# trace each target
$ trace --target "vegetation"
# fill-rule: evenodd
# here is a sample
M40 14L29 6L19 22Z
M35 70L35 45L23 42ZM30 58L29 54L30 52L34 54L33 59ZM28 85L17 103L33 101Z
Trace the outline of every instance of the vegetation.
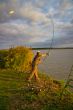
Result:
M27 73L26 70L30 70L31 66L30 65L31 59L32 61L33 54L31 50L31 49L26 48L22 47L15 47L17 48L12 48L8 50L1 50L0 53L0 57L1 61L0 66L1 67L0 72L0 110L73 110L73 92L69 90L69 89L66 82L66 85L64 82L53 79L43 73L39 73L40 80L39 82L37 81L33 78L31 82L27 82L29 81L27 80L30 75L28 71Z
M60 101L61 99L63 94L66 88L69 87L73 88L72 84L73 80L73 73L72 75L73 71L73 66L72 64L70 71L70 72L67 79L63 88L61 91L60 96Z
M14 69L18 71L23 71L21 72L25 71L29 71L31 66L31 62L32 60L33 54L31 50L31 49L24 47L23 47L19 46L21 47L11 48L8 50L1 50L0 53L0 67L3 68L10 68Z
M30 74L20 73L14 70L8 69L4 69L0 71L0 110L73 110L73 93L72 93L67 89L66 88L64 92L61 100L58 99L60 99L60 95L62 88L63 90L64 84L60 81L54 80L48 76L47 76L44 74L39 73L39 76L41 80L39 81L41 82L38 82L33 79L32 79L31 83L30 81L29 83L27 79L29 75Z
M8 54L8 50L0 50L0 68L5 68L5 61L6 63L5 58Z

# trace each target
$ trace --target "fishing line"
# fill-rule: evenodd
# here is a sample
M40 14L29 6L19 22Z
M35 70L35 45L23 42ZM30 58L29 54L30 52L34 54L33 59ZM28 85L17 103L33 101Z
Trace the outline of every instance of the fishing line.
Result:
M49 54L52 48L53 48L52 45L53 47L54 35L54 22L52 16L50 14L50 18L52 25L53 32L51 41L49 49L47 53L48 54L43 60L44 61L45 60L47 56L49 56Z
M53 28L53 36L51 40L50 47L48 52L49 54L51 49L52 49L54 37L54 22L52 16L49 17L51 17L51 21Z

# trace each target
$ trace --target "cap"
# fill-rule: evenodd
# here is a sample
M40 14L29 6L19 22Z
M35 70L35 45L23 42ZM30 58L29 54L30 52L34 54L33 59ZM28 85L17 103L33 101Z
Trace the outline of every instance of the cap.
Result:
M40 53L40 51L37 51L37 53Z

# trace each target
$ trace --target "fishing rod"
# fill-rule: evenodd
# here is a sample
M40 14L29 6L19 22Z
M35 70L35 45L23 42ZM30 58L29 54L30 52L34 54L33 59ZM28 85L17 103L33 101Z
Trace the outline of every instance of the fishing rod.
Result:
M73 79L69 78L72 76L73 68L73 64L70 69L70 71L67 78L66 82L60 94L60 99L58 100L61 100L64 92L67 87L69 86L73 88L73 86L72 86L69 84L72 80L73 82Z

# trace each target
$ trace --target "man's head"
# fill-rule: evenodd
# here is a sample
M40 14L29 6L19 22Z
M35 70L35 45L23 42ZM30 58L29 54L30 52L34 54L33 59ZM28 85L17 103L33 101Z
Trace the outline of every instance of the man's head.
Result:
M37 51L37 55L39 56L40 55L40 51Z

